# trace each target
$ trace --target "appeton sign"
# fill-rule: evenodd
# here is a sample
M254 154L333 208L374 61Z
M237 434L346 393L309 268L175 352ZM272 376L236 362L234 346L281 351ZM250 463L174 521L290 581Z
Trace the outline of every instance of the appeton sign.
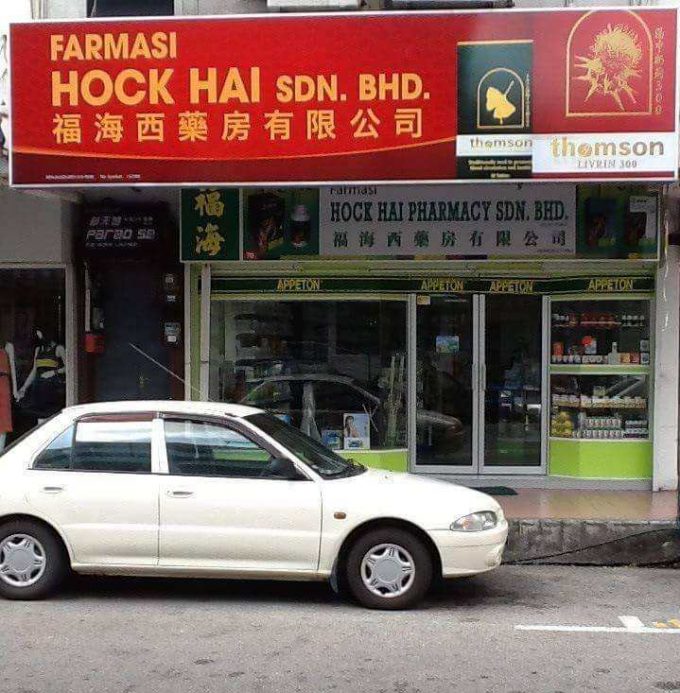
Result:
M557 179L673 179L677 176L676 51L676 9L605 9L592 11L570 10L355 14L26 23L11 25L12 183L18 185L242 184Z

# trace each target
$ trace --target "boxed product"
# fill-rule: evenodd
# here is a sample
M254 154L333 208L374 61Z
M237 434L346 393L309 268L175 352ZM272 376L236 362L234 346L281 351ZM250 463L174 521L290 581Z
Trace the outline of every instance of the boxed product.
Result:
M246 246L246 259L262 259L271 251L282 245L284 241L285 199L269 191L252 195L248 199L248 214L249 228L245 230L249 237Z

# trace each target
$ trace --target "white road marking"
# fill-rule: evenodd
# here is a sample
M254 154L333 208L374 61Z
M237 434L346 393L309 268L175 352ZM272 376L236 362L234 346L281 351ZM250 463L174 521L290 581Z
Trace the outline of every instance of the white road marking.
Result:
M644 631L645 626L642 621L638 618L634 616L619 616L619 619L627 629L631 631L638 632Z
M645 626L641 620L634 616L618 616L623 625L622 627L591 626L529 625L516 625L514 629L525 631L573 632L604 633L650 634L680 634L680 629L668 629Z

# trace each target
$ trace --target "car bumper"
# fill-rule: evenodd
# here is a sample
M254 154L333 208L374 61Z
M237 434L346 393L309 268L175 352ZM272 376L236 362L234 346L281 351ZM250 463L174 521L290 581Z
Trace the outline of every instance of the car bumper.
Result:
M504 522L493 530L466 533L447 530L434 530L429 533L440 553L443 578L470 575L489 571L500 565L508 533L508 522Z

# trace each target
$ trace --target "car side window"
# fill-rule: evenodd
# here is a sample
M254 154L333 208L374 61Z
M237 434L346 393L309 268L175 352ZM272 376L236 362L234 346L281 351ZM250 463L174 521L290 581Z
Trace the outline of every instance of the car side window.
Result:
M272 455L256 443L241 433L226 426L206 421L184 420L164 420L165 436L169 473L173 475L203 476L237 478L269 478L268 465L272 459Z
M103 416L82 419L77 422L72 450L72 471L90 471L120 473L151 473L152 437L152 415L130 417Z
M49 444L35 459L33 465L33 469L44 470L67 470L71 468L72 448L75 426L71 426Z

